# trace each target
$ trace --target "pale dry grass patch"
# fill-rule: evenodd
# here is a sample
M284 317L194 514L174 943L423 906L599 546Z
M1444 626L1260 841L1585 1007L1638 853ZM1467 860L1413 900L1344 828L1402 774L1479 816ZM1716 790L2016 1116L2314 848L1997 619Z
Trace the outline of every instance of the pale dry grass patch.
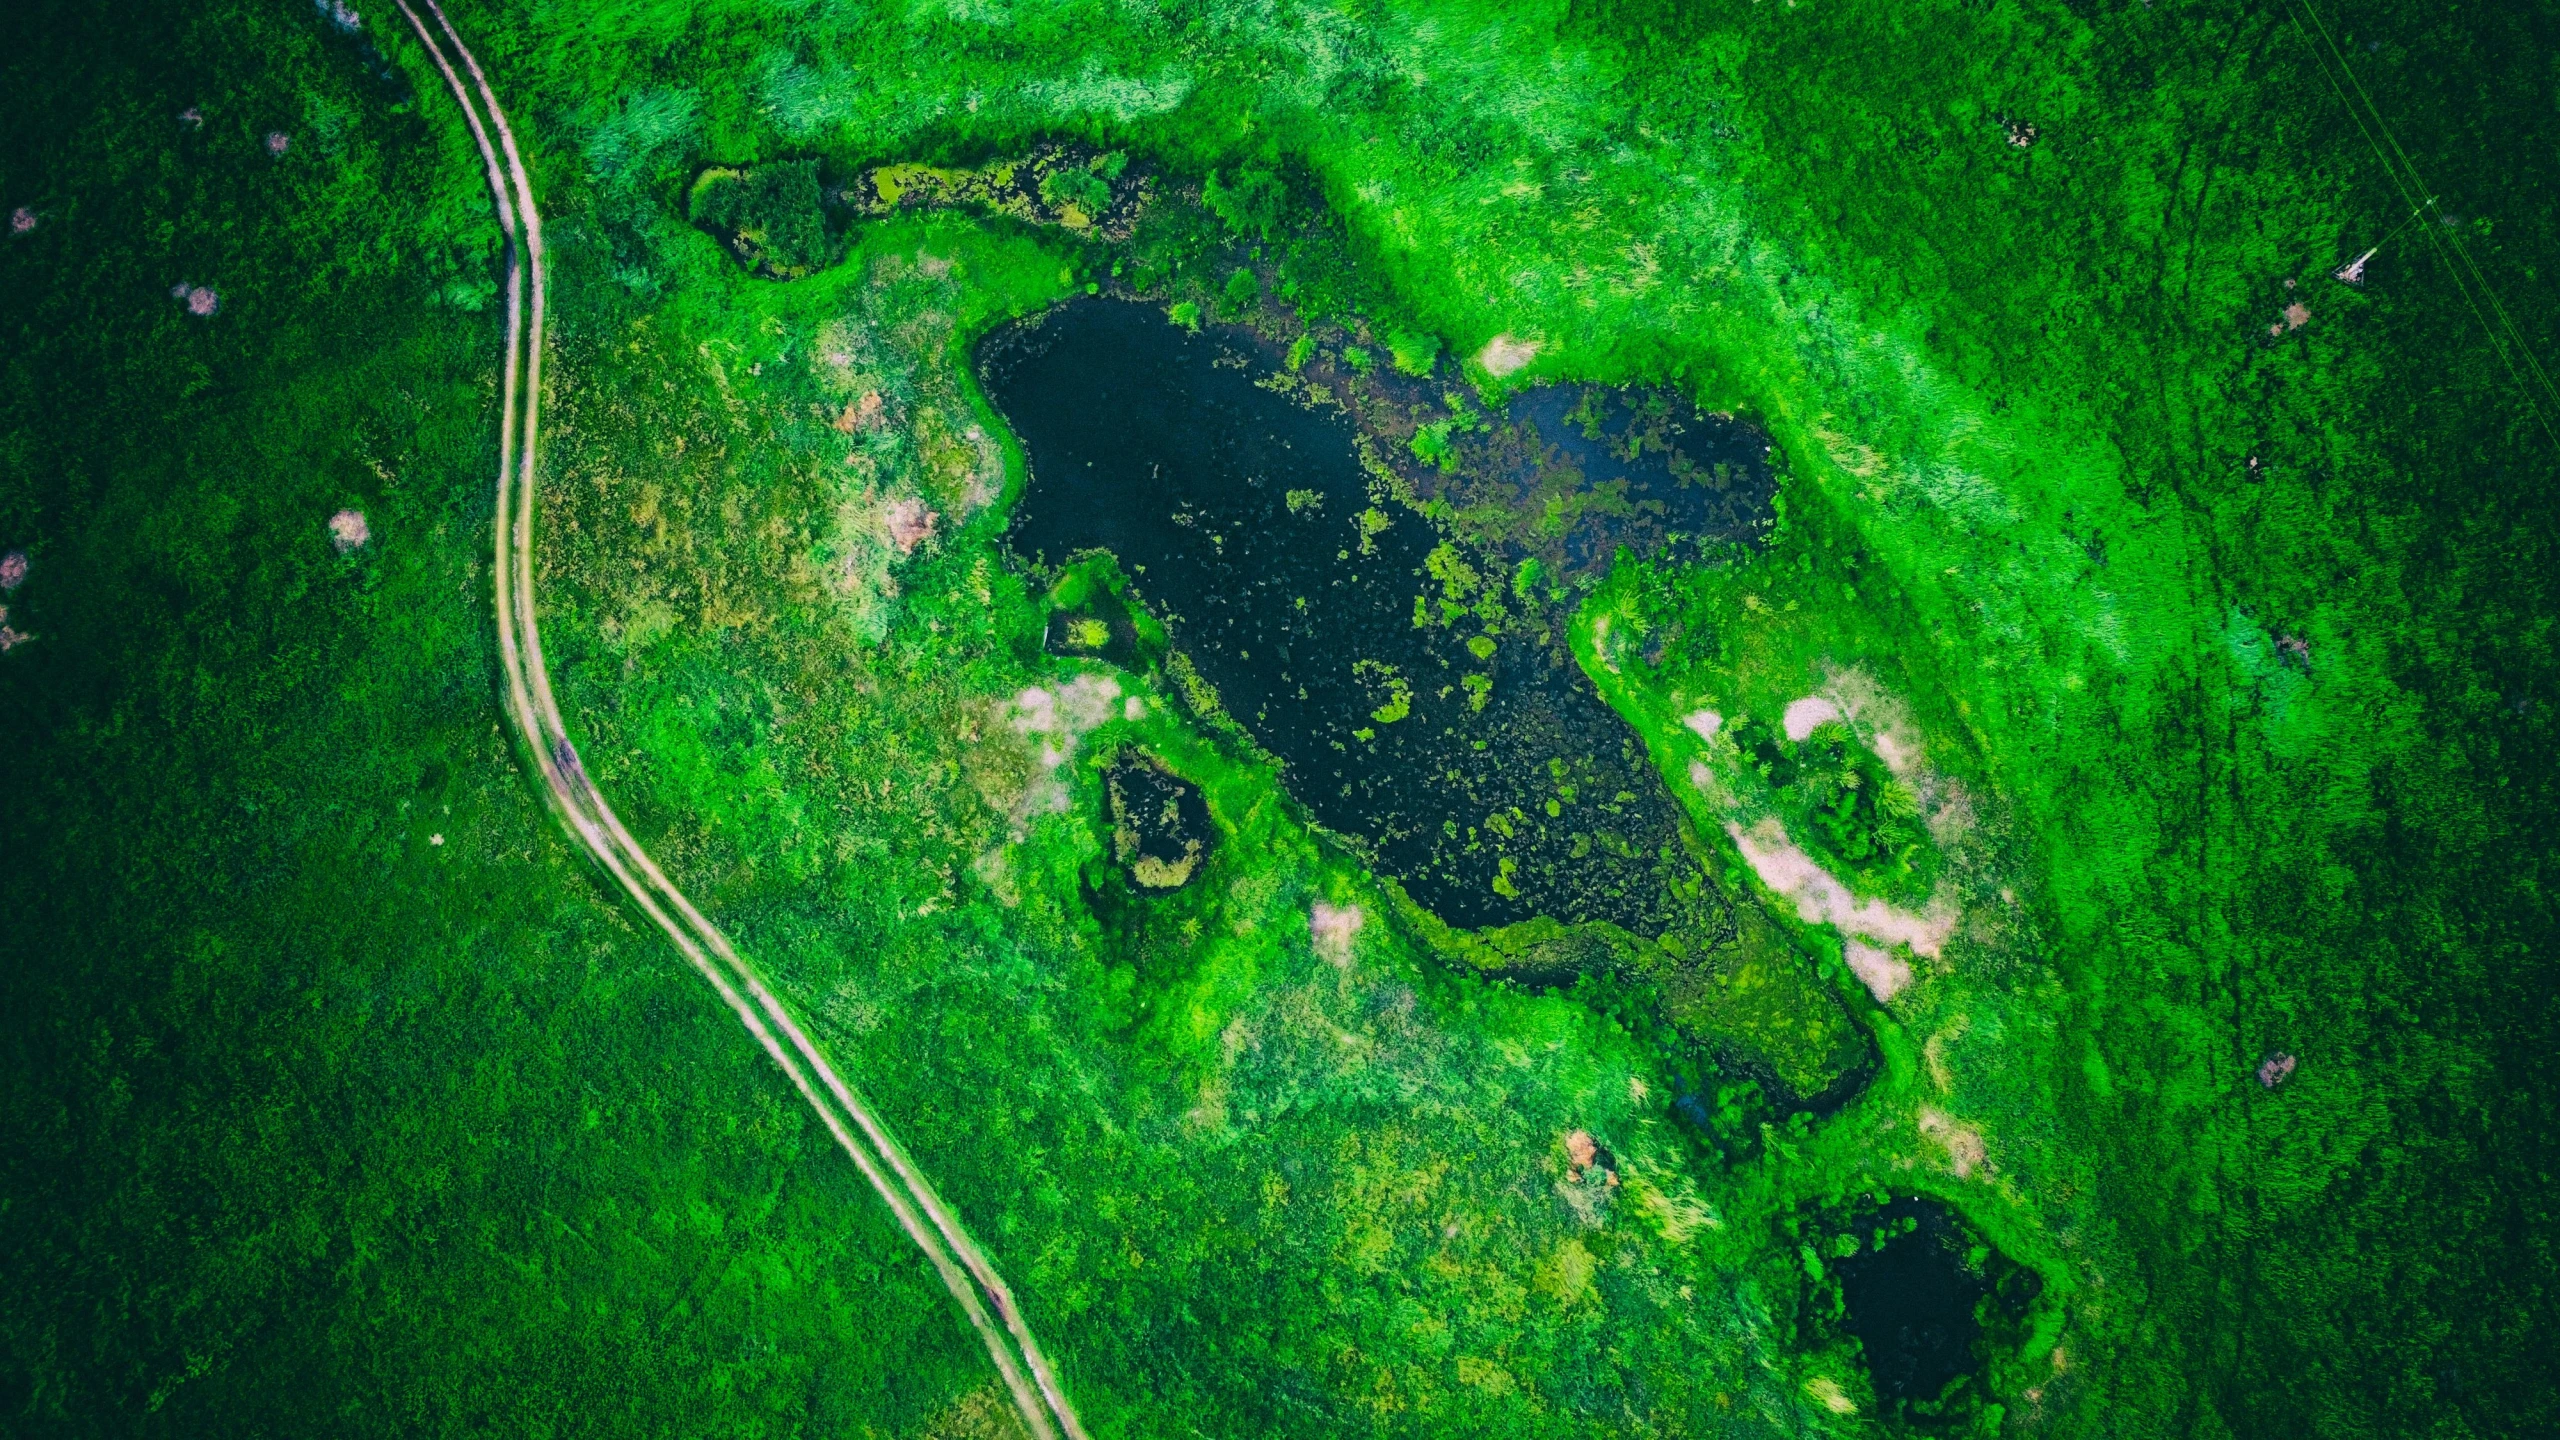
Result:
M1355 941L1365 922L1365 913L1356 903L1339 906L1320 900L1313 904L1310 914L1310 930L1311 942L1317 954L1339 968L1347 969L1352 964Z
M1543 342L1516 338L1507 333L1494 335L1476 355L1477 362L1491 375L1497 378L1504 378L1516 373L1531 363L1543 347Z

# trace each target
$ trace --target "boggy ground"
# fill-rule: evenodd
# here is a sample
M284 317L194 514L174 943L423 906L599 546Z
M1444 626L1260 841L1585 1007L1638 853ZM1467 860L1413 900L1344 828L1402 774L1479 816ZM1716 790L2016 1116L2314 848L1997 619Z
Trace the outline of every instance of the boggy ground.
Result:
M2039 1276L1991 1247L1946 1205L1926 1196L1878 1192L1786 1227L1812 1282L1804 1293L1800 1323L1815 1335L1853 1337L1874 1386L1881 1415L1916 1430L1939 1429L1963 1413L1991 1358L2016 1348L2023 1320L2041 1287Z
M1719 559L1761 542L1774 524L1777 477L1767 434L1731 414L1708 411L1674 388L1548 382L1515 392L1497 409L1446 383L1454 366L1442 358L1419 375L1388 367L1344 365L1324 351L1309 352L1299 384L1351 412L1372 442L1369 452L1419 505L1454 533L1556 588L1602 578L1621 553L1672 563Z

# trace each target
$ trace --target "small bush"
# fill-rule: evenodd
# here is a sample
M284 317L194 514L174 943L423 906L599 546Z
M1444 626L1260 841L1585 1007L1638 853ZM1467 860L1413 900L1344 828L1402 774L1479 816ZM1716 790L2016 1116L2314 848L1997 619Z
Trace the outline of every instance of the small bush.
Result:
M1231 183L1213 170L1204 187L1203 198L1208 208L1237 233L1268 241L1280 226L1286 209L1287 191L1277 175L1264 169L1240 169Z
M1429 334L1392 333L1386 338L1395 369L1418 378L1430 373L1441 347L1439 337Z
M816 160L785 161L743 169L720 167L706 170L695 182L690 199L690 217L695 224L724 238L742 263L774 278L799 278L833 262L835 245L828 231Z
M1241 316L1255 306L1262 296L1259 281L1250 270L1239 268L1230 275L1222 288L1223 312L1231 318Z
M1099 215L1108 208L1111 198L1109 185L1102 177L1084 169L1061 169L1042 178L1039 188L1041 199L1052 207L1063 209L1072 206L1091 216Z

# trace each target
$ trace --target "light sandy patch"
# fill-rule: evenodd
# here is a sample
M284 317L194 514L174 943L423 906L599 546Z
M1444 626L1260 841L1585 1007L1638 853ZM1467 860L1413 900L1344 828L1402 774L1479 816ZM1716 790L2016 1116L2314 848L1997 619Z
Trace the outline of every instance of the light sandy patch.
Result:
M1516 339L1507 333L1495 335L1480 351L1476 358L1487 372L1497 378L1507 377L1527 366L1542 349L1542 341Z
M1962 786L1950 781L1936 788L1926 820L1933 839L1942 849L1950 849L1973 830L1975 815L1969 797Z
M1724 719L1718 711L1710 708L1702 708L1684 717L1683 723L1703 740L1711 743L1720 732Z
M1967 1017L1959 1016L1945 1028L1932 1034L1923 1045L1924 1064L1934 1086L1940 1093L1951 1093L1953 1086L1953 1077L1946 1059L1946 1049L1954 1041L1962 1037L1968 1027Z
M1737 807L1738 799L1703 760L1692 760L1689 777L1693 785L1716 811L1729 814Z
M861 430L878 428L885 416L885 404L879 391L874 388L849 403L833 423L833 427L842 433L849 435Z
M975 875L1001 905L1008 909L1019 908L1021 897L1011 861L1011 847L999 844L988 848L979 855L973 865Z
M1055 690L1039 686L1027 687L1015 697L1011 723L1018 734L1055 736L1071 746L1085 732L1110 719L1111 702L1120 698L1120 686L1108 676L1081 675Z
M1907 779L1918 767L1918 755L1896 731L1879 730L1871 733L1867 739L1870 748L1897 779Z
M916 258L917 267L927 276L937 279L946 277L951 273L953 266L952 259L920 250Z
M1801 743L1820 725L1841 719L1842 713L1838 704L1826 696L1814 695L1800 698L1790 703L1783 712L1782 723L1784 731L1790 741Z
M1352 962L1354 940L1366 921L1364 913L1358 905L1335 906L1320 900L1314 903L1310 913L1310 933L1315 952L1339 968L1347 969Z
M1909 783L1917 781L1922 763L1923 747L1911 725L1906 708L1860 668L1826 665L1822 694L1835 702L1863 740L1896 778Z
M1966 1179L1977 1169L1988 1169L1985 1141L1979 1131L1964 1125L1932 1107L1922 1106L1918 1112L1917 1122L1920 1133L1942 1150L1948 1167L1957 1179Z
M1845 958L1850 968L1867 987L1879 1004L1887 1003L1911 983L1913 976L1910 966L1889 950L1851 939L1844 944Z
M1686 1186L1675 1177L1644 1174L1632 1177L1627 1184L1627 1194L1635 1201L1638 1212L1652 1223L1664 1239L1674 1244L1682 1243L1701 1230L1722 1228L1722 1221Z
M1728 833L1754 872L1772 892L1795 900L1799 915L1808 924L1830 924L1843 932L1887 946L1906 945L1917 955L1936 959L1960 917L1950 908L1933 901L1927 914L1916 915L1878 899L1861 900L1788 838L1781 822L1769 816L1747 831L1737 822L1727 821Z
M1132 695L1126 699L1123 706L1123 718L1132 724L1140 721L1146 716L1146 703L1141 697Z

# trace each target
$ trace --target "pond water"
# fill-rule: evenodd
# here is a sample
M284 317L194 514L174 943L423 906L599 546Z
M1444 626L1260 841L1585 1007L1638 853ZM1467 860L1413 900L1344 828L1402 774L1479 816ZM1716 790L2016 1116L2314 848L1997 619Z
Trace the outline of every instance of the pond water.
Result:
M1880 1401L1889 1413L1915 1407L1922 1416L1939 1410L1952 1384L1983 1369L1984 1318L2014 1327L2036 1292L2036 1275L1977 1245L1960 1221L1942 1203L1918 1197L1895 1197L1859 1225L1888 1235L1884 1245L1831 1263L1840 1283L1848 1330L1858 1338Z
M1573 576L1605 571L1622 548L1643 559L1697 560L1719 542L1756 542L1772 522L1777 481L1765 435L1731 416L1707 412L1666 389L1623 390L1591 385L1550 385L1514 395L1503 410L1450 437L1448 467L1415 463L1402 466L1418 498L1445 501L1463 530L1515 558L1536 557L1551 575Z
M1152 758L1134 750L1120 754L1105 772L1106 805L1113 824L1112 857L1140 893L1161 893L1179 889L1193 881L1215 844L1216 834L1202 791Z
M1326 828L1365 841L1378 867L1449 924L1470 929L1548 915L1568 922L1609 921L1645 937L1717 929L1722 908L1684 845L1674 805L1630 728L1599 699L1567 649L1560 611L1514 589L1511 574L1481 551L1452 545L1423 515L1374 493L1346 414L1280 393L1282 371L1259 351L1178 327L1151 306L1090 297L991 335L976 357L985 391L1024 445L1030 472L1008 539L1018 553L1056 566L1093 549L1109 550L1224 711L1283 766L1284 784Z

